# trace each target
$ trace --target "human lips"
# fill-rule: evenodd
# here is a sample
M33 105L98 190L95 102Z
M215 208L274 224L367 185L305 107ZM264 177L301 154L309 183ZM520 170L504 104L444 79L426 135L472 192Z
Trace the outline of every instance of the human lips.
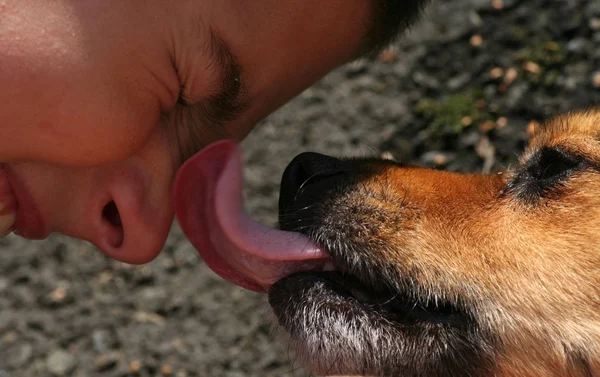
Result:
M222 277L245 288L256 291L265 291L277 281L296 272L313 271L321 271L330 265L329 254L302 234L272 229L254 221L243 211L242 190L243 185L241 155L234 141L220 141L207 147L189 160L180 168L175 183L173 195L177 216L182 229L190 241L213 271Z
M28 239L45 239L50 233L46 225L43 220L41 213L29 189L14 170L7 164L0 166L0 175L4 184L10 190L12 198L14 211L16 217L12 228L15 234Z

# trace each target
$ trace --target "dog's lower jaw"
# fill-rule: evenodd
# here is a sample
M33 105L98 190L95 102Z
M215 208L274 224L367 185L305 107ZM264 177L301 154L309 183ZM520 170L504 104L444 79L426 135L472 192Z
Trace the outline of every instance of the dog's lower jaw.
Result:
M333 288L328 281L312 274L300 274L283 279L270 288L269 301L281 326L288 333L303 363L320 375L361 375L417 377L486 376L494 369L490 352L493 348L489 338L472 322L463 321L445 322L434 320L406 320L396 319Z

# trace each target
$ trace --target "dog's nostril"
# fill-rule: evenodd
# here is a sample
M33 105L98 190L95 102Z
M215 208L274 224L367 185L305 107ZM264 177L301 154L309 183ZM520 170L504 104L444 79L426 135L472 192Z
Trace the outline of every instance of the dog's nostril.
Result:
M324 180L325 179L349 171L347 162L341 160L336 158L317 153L309 152L298 155L293 159L285 170L281 182L280 201L280 205L292 202L300 191L308 186Z
M102 213L103 217L112 225L116 227L121 228L122 226L121 218L117 207L115 202L114 201L110 201L109 203L104 206Z

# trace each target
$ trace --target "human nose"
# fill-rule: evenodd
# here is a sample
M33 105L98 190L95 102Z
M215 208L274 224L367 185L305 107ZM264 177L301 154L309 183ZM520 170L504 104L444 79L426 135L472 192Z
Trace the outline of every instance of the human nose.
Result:
M104 184L103 189L94 194L91 224L93 228L89 241L111 258L130 264L142 264L153 260L160 252L168 235L174 216L170 198L169 185L164 182L157 182L136 167L126 166L112 173Z

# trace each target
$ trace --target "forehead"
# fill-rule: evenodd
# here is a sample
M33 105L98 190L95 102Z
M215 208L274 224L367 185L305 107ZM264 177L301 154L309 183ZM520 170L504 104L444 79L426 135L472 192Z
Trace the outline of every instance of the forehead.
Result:
M543 123L539 130L535 132L534 137L541 137L548 141L559 139L574 137L587 137L598 138L600 135L600 110L594 109L592 110L573 112L561 115L551 119Z
M530 145L524 156L525 160L534 153L544 148L558 147L586 157L590 159L600 159L600 110L596 109L573 112L557 116L544 122L535 131L530 143Z

